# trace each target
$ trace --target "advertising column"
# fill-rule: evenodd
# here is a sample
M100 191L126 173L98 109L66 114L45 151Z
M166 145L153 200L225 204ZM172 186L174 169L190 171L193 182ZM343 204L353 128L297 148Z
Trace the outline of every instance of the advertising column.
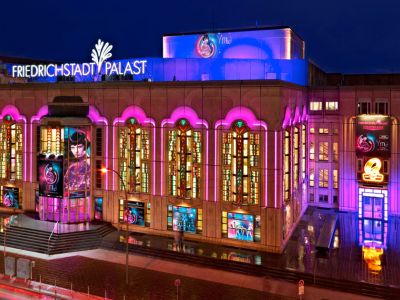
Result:
M386 244L386 240L388 213L388 182L390 150L390 140L391 120L389 116L377 115L361 115L357 117L356 147L357 163L357 176L359 184L358 193L358 199L359 205L358 209L360 237L358 242L365 247L373 247L384 248Z

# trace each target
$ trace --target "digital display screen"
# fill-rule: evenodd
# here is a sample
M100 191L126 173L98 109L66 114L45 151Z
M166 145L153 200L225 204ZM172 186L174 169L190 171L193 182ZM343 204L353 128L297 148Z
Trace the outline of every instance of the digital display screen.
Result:
M128 219L128 223L141 226L145 226L145 204L144 202L134 201L129 201L127 205L128 206L127 210L128 210L126 214L124 216L124 221L126 221L126 216Z
M186 232L197 233L196 232L197 210L194 208L177 206L173 206L173 230L176 231L182 231Z
M2 186L2 203L4 207L13 208L18 208L19 206L19 189L14 187L12 187Z
M279 29L253 30L242 31L203 33L191 34L169 35L163 37L163 58L214 58L237 59L301 59L304 57L303 44L302 40L293 33L290 29L284 28Z
M254 241L254 216L252 215L236 213L228 213L228 238L246 241Z

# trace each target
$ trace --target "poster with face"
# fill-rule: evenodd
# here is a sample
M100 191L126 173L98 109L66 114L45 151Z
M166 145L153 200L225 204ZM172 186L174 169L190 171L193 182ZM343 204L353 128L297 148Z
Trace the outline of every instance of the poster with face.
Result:
M2 186L2 203L4 207L14 208L18 208L19 206L19 189L14 187L12 187Z
M386 116L374 115L363 115L357 117L356 134L356 155L359 157L367 156L372 157L372 156L379 157L390 157L390 138L391 122L390 117Z
M63 198L63 156L59 156L57 157L53 155L47 156L43 155L39 155L38 160L38 166L39 188L39 195L41 196Z
M241 240L246 241L253 241L254 235L254 216L252 215L233 213L228 213L228 238Z
M64 162L65 175L64 176L64 196L71 198L84 198L90 196L90 128L78 128L64 127L64 149L66 158Z

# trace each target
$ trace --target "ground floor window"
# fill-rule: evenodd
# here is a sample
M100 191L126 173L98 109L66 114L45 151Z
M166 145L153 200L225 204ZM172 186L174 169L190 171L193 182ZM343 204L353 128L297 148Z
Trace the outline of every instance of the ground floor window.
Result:
M129 224L143 226L150 226L150 202L134 201L128 201L126 205L124 200L120 198L119 205L119 222L124 224L127 220Z
M101 197L96 197L95 200L95 210L94 219L97 220L102 220L103 218L103 198Z
M227 238L253 242L259 242L261 239L261 233L260 227L261 219L259 215L243 214L224 211L222 213L222 236Z
M170 204L168 207L167 229L175 231L181 231L200 234L202 233L203 223L203 210L191 207L178 206L174 206Z
M1 186L1 192L0 205L4 207L11 208L21 208L19 197L19 188L15 187L3 186Z

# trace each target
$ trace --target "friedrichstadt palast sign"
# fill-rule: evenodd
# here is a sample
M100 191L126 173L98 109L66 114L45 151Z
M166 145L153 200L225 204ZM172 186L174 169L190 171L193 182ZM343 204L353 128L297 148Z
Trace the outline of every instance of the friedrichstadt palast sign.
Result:
M55 64L51 64L45 65L41 64L37 65L12 65L11 69L12 77L17 78L55 77L60 76L85 76L108 75L136 75L145 74L146 70L147 60L131 60L120 62L110 62L106 60L112 57L111 51L114 46L99 39L91 53L92 62L79 64L75 63Z

